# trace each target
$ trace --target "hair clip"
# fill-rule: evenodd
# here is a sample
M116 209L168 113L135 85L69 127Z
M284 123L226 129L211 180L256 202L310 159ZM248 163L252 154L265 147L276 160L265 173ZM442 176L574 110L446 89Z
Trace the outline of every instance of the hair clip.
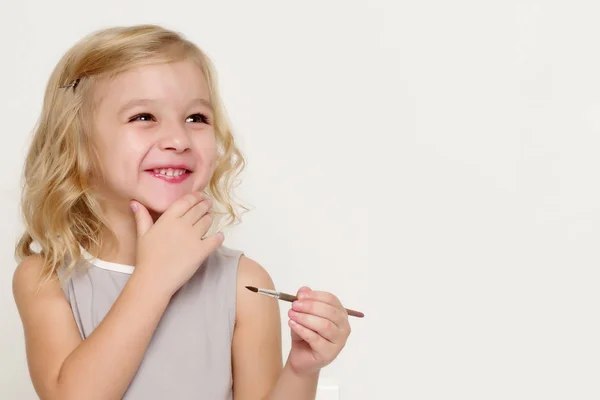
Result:
M66 85L60 86L60 88L71 88L75 89L79 83L80 82L80 78L78 78L72 82L71 83Z

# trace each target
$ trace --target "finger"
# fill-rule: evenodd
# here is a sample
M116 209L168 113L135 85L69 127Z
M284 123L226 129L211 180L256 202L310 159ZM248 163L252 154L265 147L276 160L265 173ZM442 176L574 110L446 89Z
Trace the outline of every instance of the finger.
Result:
M209 213L203 215L198 222L194 225L194 229L199 233L199 237L204 237L204 236L208 231L212 225L213 223L213 216Z
M212 205L212 199L208 198L202 201L201 201L196 204L185 213L182 217L186 219L193 225L197 223L210 209Z
M180 217L193 207L198 203L204 200L204 196L199 192L192 192L194 193L189 193L183 196L177 200L167 209L163 215L168 215L176 217Z
M209 236L202 240L203 247L202 245L203 256L206 257L213 252L220 248L224 240L224 236L222 232L215 233L217 234Z
M318 291L312 291L308 292L304 292L299 295L299 299L304 300L306 299L318 301L329 304L336 307L343 307L339 299L334 295L328 292Z
M140 203L136 201L131 201L130 205L134 213L136 224L137 233L138 237L142 236L153 226L153 221L147 209Z
M299 297L303 293L307 293L311 291L310 287L304 286L299 289L298 290L296 296Z
M322 349L324 345L328 343L325 339L315 332L303 326L294 320L290 319L288 323L293 332L299 336L303 340L308 343L313 350L318 350Z
M341 334L341 330L332 321L315 315L298 312L291 309L288 313L291 320L315 332L330 343L336 343L339 341Z
M303 340L292 328L291 333L291 338L292 342L296 342L303 341Z
M317 301L309 300L300 300L292 302L292 307L295 311L313 315L326 319L334 323L339 328L343 328L347 324L348 318L347 312L341 308L335 307L329 304Z

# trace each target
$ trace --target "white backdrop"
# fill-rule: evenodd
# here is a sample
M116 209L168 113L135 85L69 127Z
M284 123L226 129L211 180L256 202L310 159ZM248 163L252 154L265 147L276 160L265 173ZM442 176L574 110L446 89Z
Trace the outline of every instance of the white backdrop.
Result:
M347 306L365 311L365 320L352 319L353 334L341 357L323 371L323 386L334 389L319 398L351 400L376 399L594 399L600 398L599 252L600 230L600 157L600 58L598 48L600 3L594 0L418 1L194 1L106 0L99 2L2 0L0 7L0 108L2 127L2 221L0 228L0 313L2 319L0 345L0 399L35 399L27 373L21 327L11 293L13 246L21 227L18 214L19 174L30 132L40 111L43 90L50 71L66 49L88 32L117 24L157 23L183 32L211 54L219 72L223 96L248 165L239 194L253 208L242 225L227 234L227 245L241 249L268 269L279 289L292 292L304 284L336 293ZM285 354L290 349L286 328Z

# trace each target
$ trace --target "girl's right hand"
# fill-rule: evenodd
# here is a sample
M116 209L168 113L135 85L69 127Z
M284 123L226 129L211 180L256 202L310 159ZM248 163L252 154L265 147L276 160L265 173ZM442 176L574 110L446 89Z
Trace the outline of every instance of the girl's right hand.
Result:
M135 201L130 202L135 215L138 236L135 272L144 276L160 288L166 290L170 297L192 277L205 259L223 243L223 234L219 233L202 239L214 222L209 212L213 201L198 192L188 194L174 202L154 223L146 208L141 204Z

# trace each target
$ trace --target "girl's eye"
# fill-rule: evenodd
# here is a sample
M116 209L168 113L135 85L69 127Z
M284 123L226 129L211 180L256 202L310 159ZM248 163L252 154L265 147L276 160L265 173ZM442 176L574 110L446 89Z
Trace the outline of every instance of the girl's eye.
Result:
M203 123L208 124L209 120L207 116L203 114L193 114L186 119L186 122L199 123ZM130 122L139 121L147 122L156 121L155 117L151 114L147 113L142 113L133 117L129 120Z
M138 121L151 121L155 120L153 116L150 114L146 113L142 113L135 116L130 119L129 122Z
M209 122L209 120L207 116L202 114L193 114L186 119L186 122L203 123L208 124Z

